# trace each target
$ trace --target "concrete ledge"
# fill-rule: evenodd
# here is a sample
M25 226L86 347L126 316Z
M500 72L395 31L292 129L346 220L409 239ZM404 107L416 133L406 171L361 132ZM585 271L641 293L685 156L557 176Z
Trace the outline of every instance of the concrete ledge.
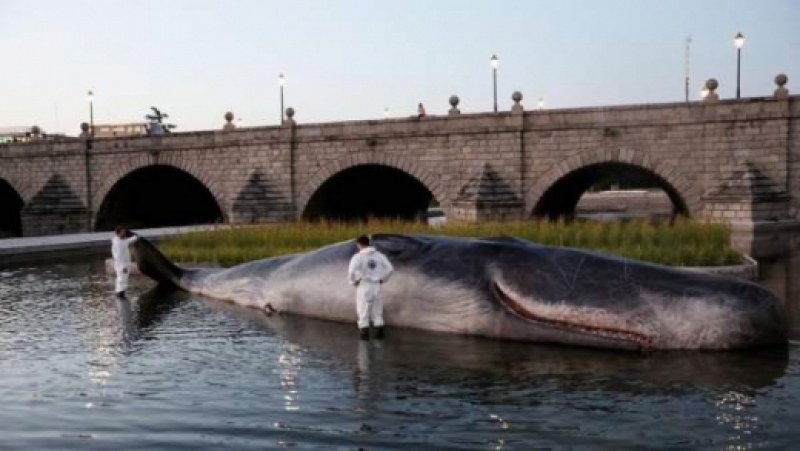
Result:
M687 271L718 275L736 277L754 281L758 280L758 262L748 255L744 255L745 263L738 265L695 267L678 267Z
M95 254L102 250L107 250L110 254L110 241L114 232L96 232L89 233L0 239L0 264L39 260L46 256L58 256L85 252ZM199 225L145 229L136 229L136 233L150 240L156 241L169 236L195 231L208 230L213 230L216 225Z

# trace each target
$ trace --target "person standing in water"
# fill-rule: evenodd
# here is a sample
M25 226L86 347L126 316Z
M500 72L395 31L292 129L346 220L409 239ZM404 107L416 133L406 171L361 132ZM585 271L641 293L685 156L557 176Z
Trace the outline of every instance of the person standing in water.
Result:
M112 239L112 244L111 249L114 267L116 274L115 292L117 297L122 299L125 298L128 284L128 280L132 265L130 253L128 246L139 238L137 235L131 232L126 227L117 227L115 230L115 235Z
M356 238L357 253L352 257L349 265L348 276L350 283L356 287L356 307L360 339L369 339L369 333L370 321L376 330L376 338L383 338L384 332L383 307L379 294L381 286L392 276L393 268L388 259L371 245L369 237L363 235Z

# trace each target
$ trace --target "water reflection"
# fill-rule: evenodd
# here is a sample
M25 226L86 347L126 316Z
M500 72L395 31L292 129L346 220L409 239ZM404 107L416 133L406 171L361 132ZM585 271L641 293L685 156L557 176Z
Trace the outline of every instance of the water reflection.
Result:
M203 300L214 310L243 319L257 327L276 332L288 343L284 347L294 355L304 352L313 353L351 367L353 394L356 411L364 417L363 431L371 431L370 420L398 399L414 407L444 395L470 400L471 405L530 407L553 402L564 403L563 409L574 408L568 400L573 396L602 398L582 408L601 415L637 415L637 406L619 400L653 399L678 400L706 391L708 397L698 412L707 411L707 420L719 424L726 449L747 449L765 444L758 436L757 390L773 386L786 373L790 349L783 347L731 352L667 352L642 354L509 342L392 328L386 341L361 341L352 325L287 315L268 317L257 311L211 300ZM515 422L522 421L520 427L530 427L530 418L489 410L484 420L483 434L494 437L488 444L495 449L504 449L515 431ZM286 393L286 408L290 410L297 394L298 360L284 359L285 353L281 357L281 384ZM425 419L442 422L450 413L418 412ZM552 398L542 398L541 393L550 393Z
M134 350L136 341L140 338L141 334L158 323L160 319L170 312L173 308L181 302L190 299L190 294L157 286L145 292L132 301L128 298L120 299L115 297L119 321L120 343L123 352L130 352Z
M726 449L733 450L744 450L756 447L762 447L752 441L752 437L759 427L758 416L754 413L756 405L755 393L751 390L747 392L734 390L730 390L722 394L714 405L718 410L717 421L719 425L724 427L728 432Z
M790 447L796 438L797 405L800 400L798 347L727 353L665 353L639 354L516 343L391 328L386 341L360 341L352 325L288 316L266 317L258 311L180 293L157 290L135 297L149 281L134 286L130 302L113 298L110 277L67 268L46 267L23 270L1 278L0 316L0 387L4 408L0 413L3 445L14 449L207 448L272 448L279 446L347 448L528 449L533 447L636 448L658 443L664 446L745 449L749 447Z
M387 372L425 367L475 369L476 377L466 383L494 385L498 381L494 377L481 378L488 371L502 367L509 383L533 384L546 382L556 383L564 389L577 390L646 391L668 393L680 392L682 384L757 388L771 385L786 372L788 361L788 348L778 347L732 352L666 352L643 354L525 343L518 343L405 329L390 329L391 335L384 341L360 341L352 325L289 315L264 316L261 312L218 301L203 299L214 309L245 319L251 323L277 332L289 342L308 351L321 352L355 368L353 385L357 392L382 392L381 382L390 378ZM435 372L429 374L442 378L439 382L447 382L446 375L438 376ZM414 391L419 388L408 386L405 390Z
M298 403L299 393L299 384L298 382L300 370L300 360L299 355L302 351L298 345L292 343L288 343L283 346L283 350L279 357L280 379L280 384L284 392L284 409L289 412L301 410Z

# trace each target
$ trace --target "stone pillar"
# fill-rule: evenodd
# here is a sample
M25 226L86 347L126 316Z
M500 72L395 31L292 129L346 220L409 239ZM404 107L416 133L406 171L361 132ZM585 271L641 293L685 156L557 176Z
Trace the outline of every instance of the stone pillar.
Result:
M456 116L460 115L460 110L458 109L458 105L460 100L458 96L456 95L451 95L449 99L449 104L450 102L451 107L448 112L449 117L450 116Z
M705 103L717 103L719 100L719 95L715 92L718 87L718 81L713 78L709 78L705 84L705 88L708 92L702 101Z
M283 126L286 127L292 127L296 126L296 122L293 118L295 114L295 110L291 107L287 107L285 111L286 115L286 119L283 122Z
M511 187L487 162L479 172L462 187L452 204L451 213L453 219L473 222L487 220L502 220L519 219L522 215L523 202L513 191Z
M61 174L54 174L20 211L23 236L36 236L52 234L81 233L87 231L87 216L91 218L90 211Z
M774 92L774 98L784 100L789 98L789 93L788 89L784 87L788 81L788 77L784 74L781 73L776 76L774 80L777 87Z
M84 122L83 121L80 125L81 132L79 136L81 138L87 139L91 137L89 131L90 127L88 123Z
M236 129L236 125L233 123L234 115L232 112L229 111L225 113L224 118L226 122L223 126L223 130L226 131L231 131Z
M523 97L521 91L515 91L512 95L512 99L514 103L511 110L512 114L524 114L524 109L520 102Z
M705 216L710 219L726 222L738 222L755 223L768 221L772 222L789 219L788 208L789 194L752 162L746 161L742 166L726 175L721 181L720 185L704 197L705 203Z

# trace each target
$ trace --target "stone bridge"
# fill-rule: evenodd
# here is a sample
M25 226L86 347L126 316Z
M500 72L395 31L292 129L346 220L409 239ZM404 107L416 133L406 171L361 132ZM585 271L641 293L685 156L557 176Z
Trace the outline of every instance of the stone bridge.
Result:
M357 218L369 216L417 217L436 201L448 217L469 220L569 215L586 189L609 177L633 177L665 190L677 211L693 217L718 219L743 224L776 223L796 221L800 205L800 96L789 96L782 83L771 97L719 101L713 90L704 102L676 103L524 111L518 92L511 112L460 114L456 97L452 97L449 115L300 125L291 117L283 126L177 133L159 136L77 139L0 145L0 235L32 235L112 229L117 223L138 227L210 222L251 223L294 220L300 218Z

